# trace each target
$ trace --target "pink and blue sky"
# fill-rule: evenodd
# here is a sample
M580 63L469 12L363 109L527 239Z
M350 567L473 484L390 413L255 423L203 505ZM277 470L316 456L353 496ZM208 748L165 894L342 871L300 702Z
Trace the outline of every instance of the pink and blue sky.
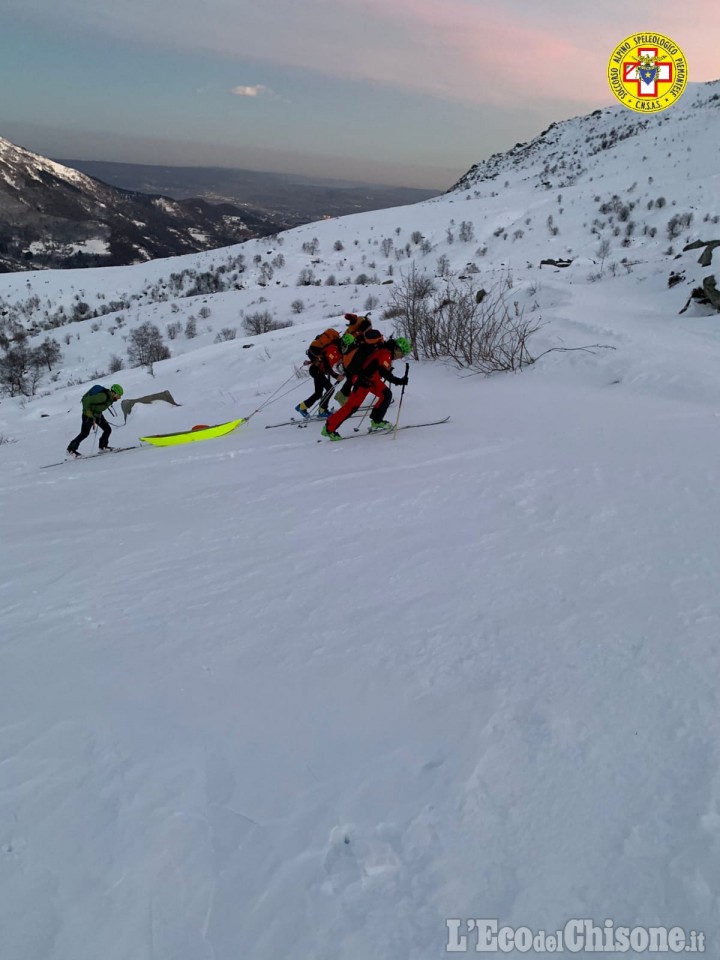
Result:
M606 82L607 60L616 44L631 33L650 30L670 35L686 52L691 82L720 78L720 1L696 0L686 5L664 0L645 3L629 0L377 0L3 0L3 55L0 61L0 135L49 156L180 165L217 165L444 189L476 162L534 136L549 124L615 102Z

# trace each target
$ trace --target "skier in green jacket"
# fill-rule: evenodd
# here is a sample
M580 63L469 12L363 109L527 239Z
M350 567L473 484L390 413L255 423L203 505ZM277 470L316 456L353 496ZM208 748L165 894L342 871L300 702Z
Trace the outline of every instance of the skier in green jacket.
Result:
M72 456L79 457L78 446L89 434L93 427L100 426L103 431L98 445L101 452L108 452L113 449L108 443L112 428L103 415L105 411L123 395L123 388L118 384L114 384L109 388L99 385L95 385L82 396L82 412L81 431L70 443L67 449L67 453Z

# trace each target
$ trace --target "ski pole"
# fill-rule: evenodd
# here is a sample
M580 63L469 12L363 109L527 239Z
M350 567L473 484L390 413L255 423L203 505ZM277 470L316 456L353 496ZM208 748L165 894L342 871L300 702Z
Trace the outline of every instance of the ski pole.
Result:
M405 389L406 384L404 383L402 387L400 400L399 402L397 415L395 423L393 430L393 439L396 439L398 427ZM407 379L409 371L409 364L406 360L405 367L405 379Z
M326 392L317 403L312 405L311 410L317 406L319 410L320 409L327 409L328 404L330 403L334 394L335 389L335 385L331 384L329 388Z
M264 407L282 398L295 390L301 385L301 381L300 381L284 393L279 396L274 396L296 376L295 372L289 377L261 404L247 417L244 418L247 423L255 414L263 410Z
M362 425L369 412L373 409L373 405L369 405L365 410L358 426L353 429L355 433L359 432Z

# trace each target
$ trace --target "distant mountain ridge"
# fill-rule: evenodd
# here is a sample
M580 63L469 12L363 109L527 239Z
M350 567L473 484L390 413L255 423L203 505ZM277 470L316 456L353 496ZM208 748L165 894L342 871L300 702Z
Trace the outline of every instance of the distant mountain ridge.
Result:
M275 224L267 218L229 204L213 204L201 199L178 200L113 187L83 173L64 166L0 138L0 273L33 269L124 265L220 247L275 232Z
M157 193L180 199L199 197L214 202L231 202L258 216L271 218L278 230L291 228L310 221L391 207L417 203L438 195L439 191L338 180L220 167L170 166L64 159L59 162L120 188L149 193Z

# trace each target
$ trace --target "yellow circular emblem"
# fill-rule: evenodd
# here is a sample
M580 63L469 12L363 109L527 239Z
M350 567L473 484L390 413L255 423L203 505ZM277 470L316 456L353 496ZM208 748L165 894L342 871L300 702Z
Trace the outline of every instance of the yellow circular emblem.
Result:
M613 94L625 106L632 110L643 113L657 112L666 109L678 100L684 91L687 81L687 63L684 53L672 39L664 35L650 32L631 35L621 42L612 53L608 66L608 80Z

